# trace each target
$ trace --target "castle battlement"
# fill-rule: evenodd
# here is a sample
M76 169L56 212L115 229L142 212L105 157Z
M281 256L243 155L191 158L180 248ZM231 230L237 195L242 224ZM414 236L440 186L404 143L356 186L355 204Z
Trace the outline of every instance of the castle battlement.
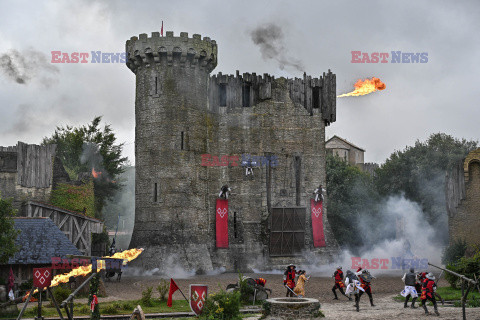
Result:
M148 66L154 63L161 64L168 66L175 66L197 68L204 70L209 73L217 66L217 46L216 41L206 37L202 37L198 34L194 34L190 39L187 32L181 32L179 37L174 37L173 31L167 31L165 37L161 37L159 32L152 32L151 37L144 33L139 35L139 37L134 36L126 41L127 65L130 70L135 73L139 67Z
M209 100L213 110L218 110L219 107L242 107L254 105L265 100L272 99L272 91L275 87L275 77L268 74L258 75L255 73L241 73L237 70L235 75L231 74L225 75L220 72L216 75L210 76ZM328 72L316 78L304 74L303 78L296 77L291 79L286 79L289 96L296 106L302 106L311 114L313 114L313 109L321 109L322 117L327 125L336 120L336 76L329 69Z

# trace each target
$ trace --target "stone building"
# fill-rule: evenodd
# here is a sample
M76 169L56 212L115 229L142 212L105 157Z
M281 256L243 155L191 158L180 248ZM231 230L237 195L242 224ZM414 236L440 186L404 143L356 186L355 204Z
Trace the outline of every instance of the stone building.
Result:
M351 165L356 166L363 170L364 162L364 156L365 150L344 139L339 137L335 135L333 137L326 141L325 145L326 145L327 154L336 155L343 159Z
M446 180L446 198L449 227L449 238L451 243L457 240L465 240L467 244L470 248L480 245L480 151L480 147L468 154L464 161L460 162L454 169L447 173Z
M165 37L154 31L150 37L143 33L126 41L127 67L136 75L135 130L135 163L136 167L135 210L135 224L130 247L143 247L147 250L134 262L146 268L160 267L172 259L188 269L205 270L221 267L234 271L253 267L278 266L291 261L306 262L304 256L313 254L319 261L327 261L337 250L338 246L332 234L325 209L323 216L326 247L313 248L310 212L310 199L319 184L325 185L325 127L336 120L336 76L329 71L318 78L313 78L304 74L302 78L289 79L238 72L234 75L209 75L217 65L217 45L215 41L197 34L190 38L183 31L178 38L168 31ZM223 184L230 187L228 222L229 247L225 249L216 248L215 228L216 200ZM253 174L247 174L246 166L253 166Z

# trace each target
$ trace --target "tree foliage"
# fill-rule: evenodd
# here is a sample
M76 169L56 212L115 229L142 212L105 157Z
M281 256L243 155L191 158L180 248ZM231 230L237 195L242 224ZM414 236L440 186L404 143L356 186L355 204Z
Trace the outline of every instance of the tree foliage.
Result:
M369 174L362 172L359 168L350 165L338 156L328 155L326 160L328 208L329 221L336 238L341 246L354 250L360 248L365 244L362 230L360 228L360 220L365 220L374 219L377 213L377 209L378 196L372 178Z
M350 165L342 159L331 155L327 156L326 165L329 221L336 238L339 244L355 251L361 247L373 245L377 240L395 237L394 228L381 228L381 226L392 225L395 221L388 221L388 217L382 215L382 205L389 196L405 195L408 200L418 203L423 211L425 217L429 223L437 228L440 239L446 240L448 234L445 198L445 173L466 156L469 152L477 147L477 141L460 140L442 133L431 135L426 142L417 141L414 146L407 147L402 151L396 151L378 168L373 176L364 173L359 169Z
M429 223L433 225L442 225L446 234L446 208L444 188L446 171L452 168L456 163L466 157L469 152L477 147L477 141L460 140L443 133L432 134L425 142L416 141L414 146L407 147L402 151L395 151L376 172L376 186L380 194L385 196L404 193L406 198L419 204L422 208Z
M52 143L57 145L57 154L62 162L69 175L72 180L77 180L80 173L87 172L94 170L101 173L98 178L94 179L95 205L96 218L101 218L101 212L106 200L112 197L116 190L120 187L115 181L116 177L123 172L123 166L127 162L127 158L122 156L123 143L116 144L116 137L110 125L106 124L101 129L100 125L102 117L97 116L89 124L77 127L68 126L62 127L57 127L51 137L45 137L42 142L44 144L50 144Z
M9 258L13 256L18 249L15 245L15 241L19 231L14 228L14 222L13 218L16 214L16 210L12 206L12 199L2 199L0 196L0 260L0 264L5 264L8 262Z

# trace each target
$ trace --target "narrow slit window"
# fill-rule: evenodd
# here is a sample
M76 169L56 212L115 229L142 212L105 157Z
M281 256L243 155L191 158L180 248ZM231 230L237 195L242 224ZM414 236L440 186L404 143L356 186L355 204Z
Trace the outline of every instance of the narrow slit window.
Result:
M181 150L184 150L184 133L182 130L181 135Z
M154 183L154 189L153 193L154 197L152 198L154 198L154 202L158 202L158 187L157 183Z
M219 100L220 106L225 107L227 106L227 95L226 84L220 84L219 91Z
M318 87L314 87L312 88L313 104L313 108L319 108L320 106L320 88Z
M242 88L243 106L244 107L250 107L250 85L244 85Z
M158 77L155 77L155 94L158 94Z
M235 240L236 239L238 238L237 225L237 214L238 213L234 212L233 219L234 235Z

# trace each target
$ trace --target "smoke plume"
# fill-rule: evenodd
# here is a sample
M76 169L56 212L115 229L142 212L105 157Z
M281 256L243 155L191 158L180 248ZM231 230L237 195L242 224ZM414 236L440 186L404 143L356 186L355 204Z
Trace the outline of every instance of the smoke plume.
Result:
M270 23L259 26L250 32L251 39L260 49L263 59L267 60L272 59L278 62L279 66L282 70L286 67L291 67L298 71L303 72L304 67L302 62L290 56L284 42L284 34L282 29L280 26L273 23Z
M12 49L7 52L0 55L0 71L9 79L19 84L28 84L31 80L35 79L46 87L49 87L57 81L56 76L60 70L55 66L49 63L47 57L44 53L30 49L29 49L22 52Z
M442 245L438 240L438 232L425 220L423 212L418 204L407 199L403 196L394 196L383 200L380 207L382 214L382 220L371 221L367 219L357 221L365 241L364 247L357 253L353 253L348 250L344 251L329 264L322 264L315 255L305 252L304 257L309 263L301 267L311 273L323 276L330 276L337 266L343 266L344 273L347 269L355 269L352 258L363 259L358 262L360 266L371 271L373 275L385 273L401 273L413 266L415 270L426 269L426 261L436 264L441 264ZM388 259L387 269L377 268L372 266L372 259ZM399 267L399 261L404 265L403 269Z

